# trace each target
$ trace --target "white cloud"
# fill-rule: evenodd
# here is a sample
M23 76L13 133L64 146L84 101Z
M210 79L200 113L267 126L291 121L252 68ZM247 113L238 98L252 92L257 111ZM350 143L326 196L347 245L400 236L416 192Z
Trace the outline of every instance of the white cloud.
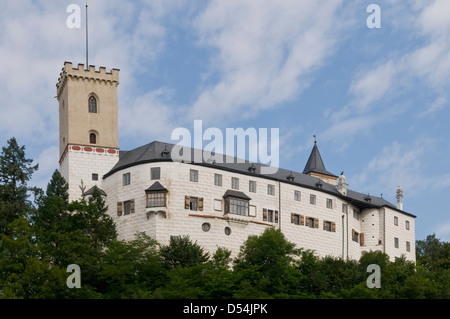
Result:
M34 173L32 185L42 188L45 191L46 188L51 176L55 170L59 168L58 162L59 150L58 146L50 146L42 151L37 159L33 161L33 165L39 164L39 169Z
M303 91L310 83L315 70L323 66L334 51L337 37L345 26L341 14L341 1L302 2L296 1L266 1L211 1L206 10L197 18L196 25L203 45L216 49L216 55L211 61L209 72L220 75L217 83L205 87L192 107L192 118L225 119L239 114L242 118L255 115L258 111L275 107L280 103L291 100Z
M384 148L382 152L373 157L360 174L356 175L351 178L353 187L358 188L377 190L389 189L394 190L399 184L407 192L412 195L417 194L424 190L430 189L436 186L436 182L442 179L442 175L434 176L426 173L428 167L424 166L430 153L434 152L436 141L429 138L420 138L410 143L401 144L398 142L394 142Z

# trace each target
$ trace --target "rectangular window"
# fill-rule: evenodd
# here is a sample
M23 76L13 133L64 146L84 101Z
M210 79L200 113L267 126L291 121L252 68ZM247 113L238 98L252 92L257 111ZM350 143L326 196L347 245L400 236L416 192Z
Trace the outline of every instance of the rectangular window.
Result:
M398 217L394 216L394 225L398 226Z
M249 192L257 193L256 192L256 181L249 181Z
M166 192L150 192L152 193L147 193L147 206L148 208L153 207L166 207Z
M92 181L98 181L98 174L94 173L92 175Z
M214 176L214 185L218 186L222 186L222 175L220 174L215 173Z
M315 226L315 219L311 217L307 217L306 222L307 220L307 225L305 225L311 228L314 228Z
M123 202L123 211L124 215L129 215L130 213L134 213L134 200L131 200Z
M190 205L189 209L195 211L199 210L198 209L198 198L195 197L191 197L190 200Z
M294 200L299 201L301 201L301 192L299 191L294 191Z
M399 248L399 239L396 237L394 237L394 244L395 248Z
M360 220L360 214L358 210L357 209L353 209L353 216L356 220Z
M127 173L123 174L123 186L129 185L131 182L131 173Z
M186 194L185 199L185 209L187 209L195 211L203 211L203 198L199 197L200 198L188 196Z
M348 213L348 205L343 203L342 206L342 212L344 213Z
M304 225L304 216L299 214L291 213L291 223L298 225Z
M353 229L352 230L352 240L356 242L357 244L359 241L359 239L360 235L359 237L360 234Z
M268 215L267 220L268 222L272 222L274 221L274 217L273 210L268 210Z
M326 202L326 207L330 209L334 208L333 207L333 203L332 199L327 199Z
M273 222L274 223L278 223L278 217L279 219L278 211L276 210L272 210L263 208L263 221Z
M231 188L234 189L238 190L239 188L239 178L232 177L231 184Z
M405 227L408 231L410 229L410 225L409 221L405 221Z
M406 241L406 251L409 252L410 252L410 242Z
M159 180L160 178L160 167L155 167L151 168L151 180Z
M310 204L315 205L316 205L316 195L311 194L310 197Z
M336 232L336 223L329 221L324 221L323 228L324 230L332 232Z
M236 215L248 216L249 214L249 201L244 199L236 198L232 197L228 197L225 201L225 213L238 214Z
M268 192L267 190L268 195L275 195L275 187L274 185L270 185L269 183L268 188Z
M190 172L190 181L194 182L198 182L198 170L195 170L191 169Z

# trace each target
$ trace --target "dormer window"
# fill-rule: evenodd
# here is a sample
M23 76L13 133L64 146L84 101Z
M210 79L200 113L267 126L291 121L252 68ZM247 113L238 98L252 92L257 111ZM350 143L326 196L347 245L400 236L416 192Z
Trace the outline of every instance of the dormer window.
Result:
M89 101L89 113L97 113L97 101L95 97L94 96L90 96Z
M255 173L256 169L255 165L253 164L248 168L249 172L254 173Z
M289 182L293 182L294 181L294 177L292 173L292 171L288 177L287 175L287 179Z

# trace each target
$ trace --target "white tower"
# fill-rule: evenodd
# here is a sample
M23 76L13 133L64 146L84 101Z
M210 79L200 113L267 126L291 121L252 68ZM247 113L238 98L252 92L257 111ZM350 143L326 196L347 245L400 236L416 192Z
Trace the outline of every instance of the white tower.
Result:
M337 191L339 191L342 195L347 196L348 185L346 181L346 179L342 172L340 176L338 178L336 184L337 184L336 187Z
M399 210L403 210L403 191L401 186L398 186L396 193L397 203L397 207Z

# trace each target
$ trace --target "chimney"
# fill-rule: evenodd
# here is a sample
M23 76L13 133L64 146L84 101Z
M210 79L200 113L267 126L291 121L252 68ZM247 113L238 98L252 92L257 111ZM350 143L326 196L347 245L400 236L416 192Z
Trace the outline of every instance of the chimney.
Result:
M348 185L346 181L346 179L342 172L340 176L338 177L337 182L336 188L342 195L347 196L347 193Z
M401 187L402 186L398 186L396 193L397 203L397 207L399 210L403 210L403 191Z

